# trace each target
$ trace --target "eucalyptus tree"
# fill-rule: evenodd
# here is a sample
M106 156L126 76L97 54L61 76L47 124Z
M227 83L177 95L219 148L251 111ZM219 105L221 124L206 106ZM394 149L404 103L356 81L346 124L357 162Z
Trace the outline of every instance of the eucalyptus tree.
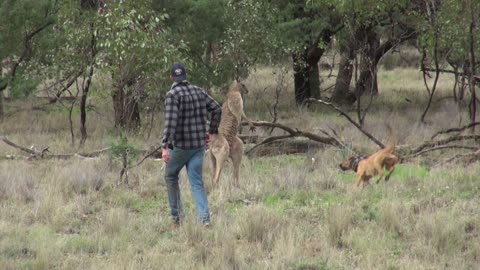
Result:
M226 0L180 0L176 1L160 0L154 0L155 9L159 12L166 12L170 16L166 19L166 23L171 30L173 41L183 41L186 46L180 48L177 55L173 59L178 62L184 62L189 70L189 77L197 83L206 87L221 86L235 77L239 78L246 77L250 68L256 64L270 62L279 48L271 38L271 32L274 28L274 21L275 12L267 2L251 0L240 1Z
M343 0L321 0L315 1L307 0L285 1L281 0L272 3L278 10L277 26L280 30L275 33L281 38L279 43L284 46L285 52L289 54L292 60L294 76L295 99L297 104L302 105L306 99L312 97L316 98L320 97L320 83L318 63L330 44L334 35L343 28L343 25L340 6Z
M425 76L429 75L429 72L434 72L437 81L440 73L445 72L454 74L455 78L454 93L455 98L460 104L464 97L468 88L471 98L469 104L470 120L472 123L476 121L475 118L477 107L477 97L475 86L474 75L478 74L478 63L477 56L480 52L480 42L477 37L480 35L480 28L478 25L478 18L480 15L480 2L476 1L432 0L424 0L424 13L426 20L417 26L422 30L419 40L419 44L424 53L424 61L422 66ZM434 83L429 93L430 94L429 101L420 119L424 121L434 95L436 83ZM444 68L447 62L453 69Z
M417 25L420 21L419 16L419 5L418 1L403 0L383 0L379 1L375 0L349 1L347 0L342 3L343 21L345 25L344 31L338 35L340 42L341 58L338 75L334 92L332 96L332 100L338 103L345 103L350 104L361 97L366 92L374 95L378 94L377 78L378 64L380 60L386 53L405 41L415 39L417 35ZM353 94L349 89L352 78L353 64L358 55L360 59L359 72L358 80L355 83L355 88Z
M149 95L154 95L158 90L156 84L168 79L158 80L159 74L165 73L168 68L171 52L175 51L182 43L175 45L168 41L169 29L162 23L169 15L153 13L151 1L75 0L67 0L62 3L54 37L56 45L52 46L49 55L52 59L51 72L53 76L62 77L64 81L74 82L77 77L82 76L84 80L80 87L82 94L80 105L81 109L81 122L82 144L86 138L86 114L85 105L91 83L95 75L104 80L107 74L111 79L112 84L103 90L110 94L112 99L115 124L119 129L136 130L141 126L141 103ZM58 92L57 97L68 88L65 87Z
M45 32L49 31L54 23L55 16L57 9L57 1L51 0L5 0L0 3L0 58L2 70L4 67L6 71L0 75L0 118L3 118L4 111L3 106L3 92L9 85L11 90L11 94L20 96L25 95L34 90L36 85L35 80L26 80L27 75L26 69L30 67L27 63L35 53L34 45L37 41ZM25 82L30 83L25 86Z
M152 1L112 1L106 4L99 16L98 43L101 52L97 62L101 69L110 73L113 81L112 97L115 114L115 126L136 130L140 125L140 112L139 101L147 96L149 92L158 91L156 83L159 75L164 78L163 83L167 78L166 74L171 64L171 59L176 51L185 46L181 40L172 42L169 35L169 30L163 22L170 16L165 13L157 13L152 10Z

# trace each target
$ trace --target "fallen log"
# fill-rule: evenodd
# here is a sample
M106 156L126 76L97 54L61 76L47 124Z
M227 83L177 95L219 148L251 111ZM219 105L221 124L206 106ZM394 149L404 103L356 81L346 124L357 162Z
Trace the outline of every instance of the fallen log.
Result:
M314 141L306 140L290 139L292 140L274 141L261 145L257 145L246 151L246 155L253 157L259 157L280 155L291 154L303 154L312 151L317 151L325 146L325 145Z

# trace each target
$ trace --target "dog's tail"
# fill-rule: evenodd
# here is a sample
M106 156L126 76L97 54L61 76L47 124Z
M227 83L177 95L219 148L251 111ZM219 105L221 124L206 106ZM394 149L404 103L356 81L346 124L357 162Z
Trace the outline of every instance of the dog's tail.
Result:
M387 149L393 152L395 150L396 142L396 136L392 128L389 124L386 124L388 130L389 136L388 134L388 139L387 146L384 148Z

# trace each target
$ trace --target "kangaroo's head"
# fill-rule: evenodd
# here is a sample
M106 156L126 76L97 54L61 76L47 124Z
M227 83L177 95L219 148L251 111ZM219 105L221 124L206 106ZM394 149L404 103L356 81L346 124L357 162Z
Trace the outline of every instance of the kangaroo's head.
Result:
M242 94L248 94L249 91L248 90L246 86L241 82L237 79L235 79L232 83L229 89L229 91L236 91L241 93Z

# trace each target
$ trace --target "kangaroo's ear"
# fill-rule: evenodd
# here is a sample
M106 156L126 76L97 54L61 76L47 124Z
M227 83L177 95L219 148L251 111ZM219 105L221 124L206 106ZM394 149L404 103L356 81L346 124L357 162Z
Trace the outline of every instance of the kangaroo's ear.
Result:
M241 86L241 82L239 78L237 76L233 82L233 86L236 87Z

